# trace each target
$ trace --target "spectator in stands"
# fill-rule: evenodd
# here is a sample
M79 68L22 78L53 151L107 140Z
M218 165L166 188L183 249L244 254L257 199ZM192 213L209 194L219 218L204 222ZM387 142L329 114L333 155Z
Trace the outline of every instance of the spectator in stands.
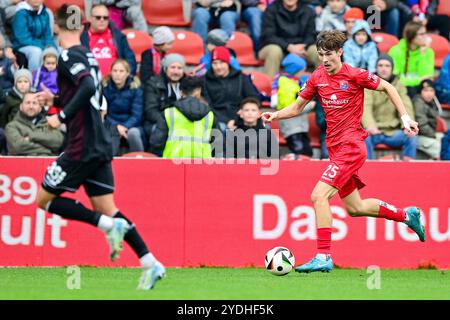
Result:
M151 138L152 151L160 154L163 149L163 158L212 158L212 131L216 126L216 121L213 113L208 105L201 95L202 87L204 81L203 78L193 77L185 77L181 82L182 98L164 110L164 116L158 120L155 131Z
M233 133L227 132L225 152L226 157L253 159L257 159L278 158L278 144L276 138L269 127L265 127L260 117L261 102L253 97L249 97L242 100L239 106L239 117L236 123L236 128ZM272 146L272 143L276 143L277 144Z
M134 30L139 30L144 32L148 32L148 28L147 24L142 8L142 0L85 0L85 12L91 12L92 5L97 5L102 4L107 6L109 13L111 21L113 21L118 29L121 30L125 28L125 24L130 24Z
M350 8L344 15L344 22L346 30L347 38L351 39L353 35L352 32L353 28L355 25L357 20L364 20L364 13L361 9L357 8Z
M5 56L15 61L16 58L12 48L13 48L13 46L9 37L9 33L7 31L6 25L7 23L4 15L2 14L1 13L3 9L1 9L1 4L0 6L0 40L3 47L4 45L5 51ZM0 0L0 5L1 3L2 0Z
M181 97L180 82L185 74L185 61L182 55L176 54L168 54L162 61L162 68L163 72L158 76L152 77L147 80L144 85L144 95L143 124L146 136L147 139L151 139L152 131L154 131L157 122L164 117L164 111L166 107L173 106Z
M26 57L28 61L28 69L33 72L38 69L41 62L42 51L49 46L57 47L53 40L53 15L50 10L47 9L43 3L43 0L27 0L17 4L17 11L13 21L12 32L14 49L23 53Z
M9 95L6 96L5 100L5 104L3 108L2 113L0 116L0 128L4 128L11 121L12 121L19 110L24 94L30 92L31 88L32 75L30 71L26 69L20 69L15 72L14 77L14 86Z
M344 45L344 50L343 57L345 62L353 67L366 69L373 73L376 72L376 64L378 57L378 51L376 43L372 40L372 33L368 23L364 20L358 20L352 30L352 38L346 41Z
M112 63L119 58L124 59L128 62L131 68L131 74L135 75L137 66L134 53L130 48L127 38L124 34L114 26L114 24L109 22L109 15L108 8L104 5L94 5L91 10L91 23L86 25L81 36L81 41L82 45L89 49L93 54L99 63L101 72L103 76L109 75Z
M150 77L154 76L158 76L161 72L161 61L165 56L171 49L175 40L175 36L169 27L165 26L161 26L154 29L152 33L152 37L153 47L143 52L142 55L140 70L140 74L142 83L145 83Z
M41 92L45 87L54 95L58 94L57 75L57 63L59 55L58 51L53 47L48 47L43 51L42 58L42 65L35 71L33 73L32 92Z
M12 24L13 19L17 10L17 4L18 4L23 1L21 0L0 0L0 7L4 12L4 16L8 24Z
M417 149L425 153L435 160L439 159L441 147L440 139L442 136L442 132L438 138L436 130L439 116L440 116L440 108L436 102L435 88L433 80L426 79L421 82L419 88L419 92L415 97L413 101L415 112L416 121L417 121L420 129L418 137Z
M120 155L120 148L122 140L127 143L129 152L135 152L144 151L144 146L145 136L142 124L143 106L143 94L140 81L137 76L132 76L130 67L127 61L122 59L117 59L112 65L110 75L103 79L104 95L108 103L108 106L106 118L110 127L112 138L112 147L114 156Z
M5 46L4 38L0 35L0 86L4 94L7 95L11 91L14 84L14 73L17 69L17 64L16 66L15 61L8 57L6 53L7 49ZM4 104L4 99L0 99L0 104Z
M282 61L282 65L284 72L278 74L274 79L272 87L272 91L271 106L280 110L292 104L297 99L297 95L300 89L303 84L300 78L307 65L306 60L292 53L286 56ZM309 126L307 111L303 111L299 116L284 120L280 120L280 127L282 135L286 139L289 149L296 155L302 154L311 157L313 153L311 147L310 138L308 134Z
M281 62L286 54L293 53L306 59L311 64L316 66L319 64L317 52L315 45L316 36L315 15L312 9L298 0L279 0L268 6L263 16L263 23L261 41L261 49L259 53L259 58L265 61L265 71L270 77L274 77L278 73Z
M22 103L20 105L20 109L13 120L7 124L5 131L9 155L22 156L54 156L58 154L63 143L64 137L60 130L55 129L51 129L48 125L45 115L42 111L42 108L35 94L31 93L25 93Z
M433 50L429 48L427 42L426 29L421 23L412 21L405 25L403 37L398 44L392 47L389 51L389 55L393 58L395 67L394 72L395 75L399 75L402 83L407 87L409 96L414 97L417 92L418 86L422 80L428 78L432 79L434 75L435 59L435 55Z
M401 118L391 100L384 94L380 91L365 90L364 105L364 110L362 120L363 127L368 131L369 135L365 140L367 148L367 159L374 159L374 148L379 144L384 144L390 147L402 147L402 155L415 159L416 157L417 136L409 137L402 128L402 123ZM414 120L414 109L410 98L408 97L406 88L401 82L398 77L393 74L393 70L395 67L395 63L389 55L381 54L377 62L377 70L376 74L381 78L391 83L398 91L406 108L408 114Z
M339 30L345 32L346 28L344 22L344 14L351 8L347 4L347 0L327 0L327 4L325 8L321 11L320 15L316 19L316 29L318 33L324 30L335 30L333 29Z
M218 22L220 28L227 32L230 37L236 29L236 25L239 19L241 5L238 0L193 0L195 7L192 16L192 30L196 33L200 35L204 42L206 42L208 27L211 22Z
M439 0L407 0L402 0L403 6L402 5L403 11L404 21L408 21L412 20L416 22L421 22L429 30L438 30L440 35L448 39L450 31L450 19L447 15L443 14L437 14L437 10L439 6ZM447 0L440 0L441 1L449 1Z
M215 115L218 121L220 130L225 133L227 129L235 129L235 123L238 118L238 107L240 102L247 97L257 97L258 93L251 83L249 78L240 71L234 69L230 66L231 56L230 51L224 46L214 48L211 54L211 69L206 73L205 80L205 88L203 93Z
M267 6L264 1L258 0L240 0L242 7L241 11L242 13L242 20L246 22L249 27L250 35L252 39L255 56L257 56L259 49L259 43L261 34L262 20L263 13Z
M214 29L209 31L207 36L206 45L206 51L205 55L201 58L199 63L201 67L205 69L204 72L210 70L211 66L211 53L213 49L219 46L225 46L229 39L229 37L225 31L221 29ZM237 70L241 70L241 67L238 61L237 62L235 51L229 48L228 49L231 55L230 66ZM197 72L200 72L200 68L197 68Z
M398 0L348 0L348 4L352 7L357 7L363 10L366 14L366 19L375 13L370 7L375 6L378 12L381 12L381 22L382 26L385 26L385 31L388 33L399 37L400 27L400 12L398 8ZM373 27L379 28L381 26L370 26Z
M444 60L443 64L438 77L435 88L436 90L437 96L439 100L441 103L450 104L450 54L448 54Z

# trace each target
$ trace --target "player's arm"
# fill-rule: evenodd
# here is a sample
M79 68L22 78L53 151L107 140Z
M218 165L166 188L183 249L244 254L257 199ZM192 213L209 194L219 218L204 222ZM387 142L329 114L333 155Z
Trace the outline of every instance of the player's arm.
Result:
M303 99L300 95L294 103L293 103L287 107L275 112L264 112L261 116L262 119L264 123L274 121L272 120L277 120L286 119L294 117L298 115L303 111L305 107L310 101L310 100Z
M387 94L401 116L402 122L408 134L412 136L417 135L419 130L418 123L412 120L408 114L405 106L399 94L393 85L383 79L381 79L380 83L376 90L379 91L383 91Z

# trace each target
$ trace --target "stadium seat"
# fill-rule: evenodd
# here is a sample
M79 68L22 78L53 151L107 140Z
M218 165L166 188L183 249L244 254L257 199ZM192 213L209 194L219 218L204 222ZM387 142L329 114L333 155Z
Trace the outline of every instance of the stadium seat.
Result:
M431 48L434 50L435 54L435 65L437 68L441 68L443 64L443 62L445 58L449 53L450 52L449 47L449 43L447 39L439 35L435 34L428 34L431 39Z
M389 34L380 32L376 32L372 34L372 38L376 43L380 53L387 53L392 46L396 45L399 41L399 40L396 36Z
M121 32L127 36L128 42L135 55L137 63L141 63L141 57L143 52L148 49L152 47L152 39L150 35L142 31L131 29L125 29Z
M450 2L447 0L442 0L438 2L440 3L439 4L437 13L440 14L445 14L449 16L450 16Z
M438 117L437 125L436 128L436 132L445 133L447 131L446 124L445 120L441 117Z
M171 53L178 53L184 56L186 64L193 65L197 65L204 53L203 48L203 41L199 35L191 31L187 30L179 30L174 32L175 36L175 40L171 49Z
M383 144L377 144L374 149L377 150L385 151L394 150L400 150L403 148L401 147L393 147Z
M321 148L320 135L321 128L317 125L316 120L316 116L315 112L309 112L308 116L309 126L309 135L311 142L311 147L314 148Z
M276 135L278 139L280 145L286 146L287 144L286 140L284 138L281 133L279 122L280 121L276 120L270 123L270 126L272 130L277 130L277 134Z
M259 66L263 65L263 61L255 59L254 55L253 44L252 40L251 40L250 36L243 32L235 31L228 41L227 43L227 47L233 49L236 53L237 59L240 64L244 66Z
M56 11L65 1L57 0L45 0L44 5L51 10L54 14ZM84 12L85 9L85 0L70 0L65 2L71 5L76 5L80 7Z
M443 104L441 105L443 110L450 110L450 104Z
M140 158L158 158L158 156L152 153L146 152L130 152L122 155L122 157Z
M266 74L258 71L252 70L245 70L244 73L250 75L252 80L252 81L260 93L261 93L266 96L270 97L271 95L272 83L270 77Z
M183 0L143 0L142 3L142 9L146 18L147 22L151 25L183 26L189 26L191 21L185 21L183 13Z

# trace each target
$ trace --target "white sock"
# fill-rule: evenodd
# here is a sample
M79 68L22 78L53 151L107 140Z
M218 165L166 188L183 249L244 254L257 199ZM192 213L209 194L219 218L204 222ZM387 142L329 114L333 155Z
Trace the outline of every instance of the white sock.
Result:
M330 256L329 254L324 254L318 253L316 256L316 258L322 261L326 261Z
M113 227L114 221L113 222L113 218L110 217L105 215L101 215L101 216L98 223L98 228L105 232L106 232L110 231Z
M156 260L152 253L149 252L140 258L140 262L142 267L145 268L151 268L156 261Z

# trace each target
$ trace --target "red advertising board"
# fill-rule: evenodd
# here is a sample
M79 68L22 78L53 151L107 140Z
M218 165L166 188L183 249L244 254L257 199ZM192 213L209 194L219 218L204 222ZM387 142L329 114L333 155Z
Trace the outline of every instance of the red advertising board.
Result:
M226 266L263 266L266 251L275 246L286 246L292 250L298 263L308 260L314 254L316 233L314 212L310 199L310 192L329 163L325 161L279 161L268 163L226 164L222 163L182 164L160 159L116 159L113 163L116 188L115 198L118 208L133 220L154 254L167 266L198 266L203 265ZM342 267L365 267L372 265L388 268L413 268L431 263L439 268L450 268L450 162L367 162L359 173L367 185L361 192L362 197L374 197L399 207L414 205L423 208L427 239L423 244L404 224L375 218L353 218L348 215L341 200L336 196L331 202L334 221L332 253L334 262ZM88 225L73 221L68 221L42 211L36 207L36 193L46 168L53 160L48 158L0 158L0 266L59 266L63 265L138 266L138 261L127 245L119 261L113 264L108 261L108 248L102 232ZM81 189L75 196L89 207L89 202Z

